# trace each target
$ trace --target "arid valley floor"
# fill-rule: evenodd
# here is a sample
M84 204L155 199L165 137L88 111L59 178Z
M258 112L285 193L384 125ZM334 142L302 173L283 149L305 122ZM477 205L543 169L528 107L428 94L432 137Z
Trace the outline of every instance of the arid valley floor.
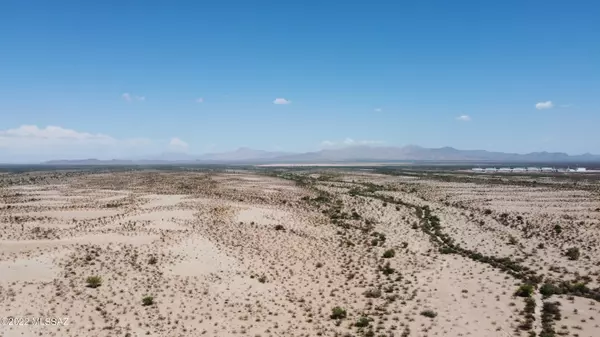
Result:
M170 169L116 169L0 172L0 336L484 336L600 336L600 181L597 177L543 176L498 176L392 170L339 168ZM33 324L37 318L62 319L56 324Z

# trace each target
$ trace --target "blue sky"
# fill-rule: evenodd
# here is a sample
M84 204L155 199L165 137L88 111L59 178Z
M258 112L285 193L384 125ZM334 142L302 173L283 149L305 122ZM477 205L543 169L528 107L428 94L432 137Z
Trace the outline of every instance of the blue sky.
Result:
M50 158L54 157L115 157L177 151L196 153L228 151L243 146L268 150L305 151L347 144L419 145L429 147L453 146L458 148L524 152L546 150L573 153L600 153L600 138L596 135L600 120L600 1L587 1L171 1L29 1L9 0L0 2L0 161Z

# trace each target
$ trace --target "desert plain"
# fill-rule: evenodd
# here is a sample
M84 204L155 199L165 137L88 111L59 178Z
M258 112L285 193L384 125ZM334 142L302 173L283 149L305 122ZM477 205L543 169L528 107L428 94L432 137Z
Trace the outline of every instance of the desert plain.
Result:
M252 168L145 168L70 169L0 173L0 336L357 336L600 336L600 177L592 175L478 175L402 169L258 167ZM56 324L34 324L35 318L54 319Z

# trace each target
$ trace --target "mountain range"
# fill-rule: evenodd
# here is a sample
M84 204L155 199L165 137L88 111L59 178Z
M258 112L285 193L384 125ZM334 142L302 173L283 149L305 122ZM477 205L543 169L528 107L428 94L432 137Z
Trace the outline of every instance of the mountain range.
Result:
M600 155L593 155L588 153L581 155L571 155L560 152L536 152L525 154L494 152L483 150L461 150L450 147L434 148L428 148L412 145L402 147L386 146L353 146L302 153L274 152L252 149L243 147L231 152L215 153L196 155L185 153L173 152L163 153L150 158L101 160L95 159L69 160L54 160L45 162L42 164L59 165L97 165L182 163L247 164L284 163L319 163L364 162L417 161L458 162L594 162L600 162Z

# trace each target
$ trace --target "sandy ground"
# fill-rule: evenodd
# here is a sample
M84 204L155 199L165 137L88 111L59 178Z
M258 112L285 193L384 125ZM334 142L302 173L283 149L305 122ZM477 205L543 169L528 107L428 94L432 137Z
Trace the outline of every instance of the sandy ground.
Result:
M550 326L556 335L598 337L600 331L597 299L577 293L541 296L541 283L559 280L584 284L592 291L600 285L600 199L596 182L570 184L537 178L536 186L525 186L521 177L515 185L470 181L455 181L420 175L385 175L365 170L312 169L260 173L240 170L207 173L170 171L102 172L87 171L4 174L0 178L0 254L0 336L527 336L538 335ZM489 257L510 259L542 276L529 300L514 293L526 280L474 255L443 252L441 238L425 230L426 218L416 210L425 207L440 220L442 232L462 248ZM577 259L568 259L564 251L575 246L581 252ZM554 319L544 321L547 303L554 303ZM535 304L528 317L526 303ZM99 276L98 285L90 281L91 276ZM37 318L50 324L34 324ZM344 310L333 315L335 306Z

